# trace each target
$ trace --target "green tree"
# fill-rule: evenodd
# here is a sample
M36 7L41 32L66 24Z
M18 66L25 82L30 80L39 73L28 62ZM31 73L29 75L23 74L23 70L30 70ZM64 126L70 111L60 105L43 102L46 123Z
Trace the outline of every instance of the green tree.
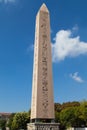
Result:
M61 125L67 127L65 128L70 127L75 125L75 113L74 115L75 111L75 108L73 107L69 107L71 108L67 108L61 111L60 116L60 121Z
M12 125L13 119L15 115L15 113L12 113L9 118L6 124L6 126L10 128L11 129L12 129Z
M25 112L21 112L23 113L16 113L14 117L13 118L12 126L12 130L25 129L26 129L27 123L29 123L29 113Z
M2 130L6 130L6 120L0 120L0 127Z
M83 124L81 125L87 126L87 101L83 101L83 103L82 101L80 107L80 111L81 115L80 113L80 119L83 120Z
M54 106L56 112L60 112L62 108L62 105L59 103L55 103Z
M60 112L55 111L55 122L61 123L60 122Z
M75 101L71 102L66 102L61 105L61 110L65 109L69 107L76 107L80 106L80 103L78 101Z

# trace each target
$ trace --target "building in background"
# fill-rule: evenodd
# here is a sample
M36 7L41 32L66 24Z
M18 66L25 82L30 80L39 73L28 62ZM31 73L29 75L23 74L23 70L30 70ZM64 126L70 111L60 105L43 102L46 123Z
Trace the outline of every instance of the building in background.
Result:
M8 120L11 114L12 113L0 113L0 120Z

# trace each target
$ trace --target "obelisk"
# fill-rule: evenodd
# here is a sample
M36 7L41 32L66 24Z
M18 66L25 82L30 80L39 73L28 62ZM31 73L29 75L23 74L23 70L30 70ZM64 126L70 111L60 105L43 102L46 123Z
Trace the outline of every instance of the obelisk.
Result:
M32 121L36 120L36 121L40 119L46 119L53 120L54 118L54 108L53 93L53 89L52 74L52 70L51 49L50 32L50 23L49 12L45 4L43 4L40 9L38 13L37 12L36 21L35 39L34 52L34 58L33 75L32 93L32 97L31 114L31 119Z
M50 32L50 19L49 12L45 4L43 4L39 10L36 17L36 22L35 35L34 52L34 56L33 73L32 89L32 93L31 110L31 123L27 124L27 126L28 130L57 130L59 129L59 125L58 123L54 123L55 116L54 115L54 106L53 91L53 87L52 70L52 62L51 49Z

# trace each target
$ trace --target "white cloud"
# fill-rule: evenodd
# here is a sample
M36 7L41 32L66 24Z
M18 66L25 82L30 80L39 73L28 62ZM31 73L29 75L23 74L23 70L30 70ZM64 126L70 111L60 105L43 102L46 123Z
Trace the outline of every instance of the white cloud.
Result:
M6 4L7 3L12 3L16 1L14 0L0 0L0 4L2 2Z
M52 43L53 55L53 61L55 62L63 60L67 57L76 57L83 54L87 54L87 43L83 41L80 41L80 37L79 36L75 37L71 37L74 36L71 34L73 34L72 32L74 31L66 30L59 30L61 31L57 32L55 39L55 43L53 45ZM75 31L75 28L74 29Z
M76 81L80 83L83 83L84 81L78 74L78 72L73 73L75 74L70 74L70 77Z
M79 29L78 25L76 24L72 29L72 31L78 31Z

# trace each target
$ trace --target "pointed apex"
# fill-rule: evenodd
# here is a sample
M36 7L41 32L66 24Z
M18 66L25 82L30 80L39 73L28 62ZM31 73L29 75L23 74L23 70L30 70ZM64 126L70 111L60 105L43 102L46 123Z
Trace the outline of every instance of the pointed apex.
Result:
M44 2L40 8L40 11L49 12L48 8L46 6Z

